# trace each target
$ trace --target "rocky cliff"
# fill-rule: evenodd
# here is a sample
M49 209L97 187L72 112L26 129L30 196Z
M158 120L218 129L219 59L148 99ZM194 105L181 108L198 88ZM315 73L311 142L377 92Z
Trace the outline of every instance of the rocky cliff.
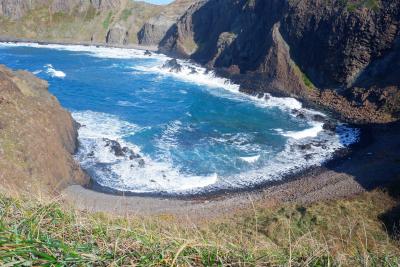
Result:
M342 114L344 119L360 122L379 122L392 120L399 116L400 106L399 30L400 16L400 2L391 0L355 1L329 0L209 0L193 5L179 20L163 39L160 46L162 51L180 56L188 57L208 66L219 69L224 73L241 82L243 91L252 93L269 92L299 97L312 103L316 102Z
M400 32L400 1L396 0L178 0L168 6L160 6L127 0L32 0L28 1L0 0L0 37L21 38L49 41L106 43L116 45L139 44L149 46L159 46L160 51L176 56L189 58L214 69L240 83L242 91L253 94L272 93L299 98L312 105L316 104L341 115L343 119L359 123L393 121L400 117Z
M12 39L23 38L45 41L70 42L81 42L106 43L116 45L141 44L157 46L168 30L194 1L192 0L180 0L166 6L161 6L128 0L20 0L0 0L0 35L4 38Z
M40 193L54 193L70 184L83 184L87 182L87 177L72 157L77 145L77 126L68 112L62 109L56 98L47 91L47 83L24 71L11 71L0 64L0 190L8 192L28 193L32 195Z

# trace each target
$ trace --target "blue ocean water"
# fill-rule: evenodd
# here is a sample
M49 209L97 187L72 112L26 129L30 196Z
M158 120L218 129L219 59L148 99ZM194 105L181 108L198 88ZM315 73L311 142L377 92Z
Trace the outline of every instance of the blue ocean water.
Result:
M101 187L138 193L193 194L218 190L243 188L282 178L287 173L298 171L313 165L319 165L332 156L333 152L357 141L357 130L340 125L335 133L322 130L322 123L314 120L315 115L326 116L315 111L303 109L298 101L288 98L275 98L267 95L263 98L254 98L238 92L238 86L218 77L202 68L183 61L179 62L185 67L178 73L162 67L168 57L156 53L149 57L139 50L95 47L2 43L0 47L0 63L15 69L29 70L49 82L49 89L82 126L79 131L80 146L76 158ZM117 155L110 149L109 140L114 140L136 154L135 158L124 155ZM312 144L306 149L300 147L305 144Z

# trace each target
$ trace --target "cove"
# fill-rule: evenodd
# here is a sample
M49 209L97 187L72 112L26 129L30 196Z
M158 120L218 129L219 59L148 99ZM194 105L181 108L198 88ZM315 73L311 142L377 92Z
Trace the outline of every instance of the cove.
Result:
M75 120L80 124L79 135L80 146L75 158L90 175L99 189L145 194L164 195L193 195L235 189L243 189L274 181L312 166L320 165L332 158L335 151L344 148L358 140L358 130L339 123L334 130L323 126L330 119L325 115L313 110L304 109L301 103L291 98L278 98L268 95L258 98L239 93L239 87L203 68L185 61L179 61L183 69L176 70L163 66L171 58L155 53L148 55L141 50L67 45L41 45L30 43L1 43L0 48L0 62L16 69L25 69L48 81L49 89L72 114Z

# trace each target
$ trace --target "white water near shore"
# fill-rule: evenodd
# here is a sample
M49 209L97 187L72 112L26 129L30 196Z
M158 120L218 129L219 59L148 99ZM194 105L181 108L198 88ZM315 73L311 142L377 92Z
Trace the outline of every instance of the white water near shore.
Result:
M275 129L276 134L288 138L284 149L274 158L268 161L268 164L258 169L227 177L220 177L215 174L208 176L192 176L184 174L177 169L167 157L161 161L145 157L137 146L124 140L125 135L141 131L140 127L122 120L118 117L102 113L87 111L73 113L74 118L84 126L79 129L79 138L81 145L77 158L83 167L98 164L102 166L112 163L112 165L98 169L105 179L98 181L101 185L123 191L129 191L139 193L151 193L158 192L178 194L193 194L222 189L235 189L258 185L269 181L282 179L285 175L300 171L312 166L320 165L333 157L334 152L351 144L358 140L359 131L340 124L334 133L323 129L323 123L312 119L315 114L326 117L321 113L303 108L301 103L293 98L280 98L266 94L261 98L248 95L239 92L239 85L233 83L226 79L216 76L215 73L188 61L178 60L182 67L181 72L175 72L162 67L166 60L171 59L164 55L154 53L150 56L146 55L144 51L132 49L71 45L45 45L30 43L1 43L0 46L25 46L37 48L44 48L83 53L94 57L122 59L152 59L149 63L139 66L126 66L133 71L131 75L143 75L147 73L156 73L162 76L170 76L179 80L204 86L209 93L239 101L245 101L266 109L277 108L285 110L294 117L300 112L304 117L303 121L309 125L307 129L299 131L285 131L281 129ZM116 141L142 155L146 163L144 168L132 166L131 162L116 157L105 147L103 138L108 138ZM173 145L173 140L168 139L177 131L181 130L179 121L175 121L168 128L160 141L162 146ZM45 72L55 78L65 78L66 74L50 65L46 65ZM254 164L263 159L261 155L245 156L237 158L247 164ZM135 104L128 101L120 100L118 106L131 106ZM86 157L91 151L95 152L92 157Z
M60 78L65 78L66 76L66 75L63 71L57 70L54 68L52 64L47 64L44 66L46 69L46 74L47 72L50 76Z

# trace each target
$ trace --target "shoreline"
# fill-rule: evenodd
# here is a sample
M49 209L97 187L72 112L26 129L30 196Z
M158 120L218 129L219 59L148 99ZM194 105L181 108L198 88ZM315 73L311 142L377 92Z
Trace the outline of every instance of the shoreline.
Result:
M279 183L255 190L230 193L212 197L197 197L189 199L168 198L164 197L126 196L113 195L95 191L80 186L74 185L67 188L62 192L63 198L66 202L72 204L81 210L92 212L108 212L119 215L133 214L139 216L154 216L169 215L179 219L200 221L227 215L242 210L247 210L255 206L270 206L285 203L309 204L314 202L341 198L350 197L386 184L400 178L400 140L396 137L400 127L400 122L389 125L370 125L364 129L364 138L357 143L348 154L343 155L332 160L322 166L309 169Z
M27 38L14 38L0 37L0 42L7 43L5 42L14 43L32 43L30 44L36 43L42 45L73 45L90 46L110 48L134 49L139 50L143 50L143 51L147 50L151 52L155 52L159 53L158 51L158 47L156 46L148 46L136 44L123 45L113 44L101 43L85 41L78 42L64 41L58 40L60 41L46 40L39 40Z
M181 196L175 197L151 194L151 195L119 192L119 194L96 191L86 187L73 185L65 189L62 193L66 201L74 203L83 210L104 211L119 213L151 214L170 213L178 215L193 211L197 213L201 210L201 214L213 212L211 210L219 211L219 214L246 206L251 202L269 198L269 196L274 196L267 202L273 202L277 199L281 202L296 202L306 198L298 193L287 194L291 187L295 189L300 184L299 192L311 186L315 188L321 185L321 181L313 181L313 177L324 177L325 185L317 190L312 190L307 193L325 190L331 187L335 187L335 173L329 173L331 169L339 168L345 165L365 149L374 145L374 126L354 125L355 126L362 129L360 139L356 144L351 145L349 151L339 152L321 166L310 167L297 173L288 174L282 179L268 182L246 189L223 190L215 192L192 196ZM23 42L43 44L78 45L142 50L157 51L155 47L118 45L110 45L102 43L82 42L70 42L40 41L29 39L8 39L0 38L0 42ZM305 202L310 202L338 197L349 196L359 193L366 189L361 186L353 183L349 175L346 182L348 189L344 188L326 196L313 197ZM120 208L113 208L111 203L115 203ZM317 105L317 110L324 110L324 108ZM98 206L97 202L102 203L102 207ZM334 115L332 119L338 119ZM311 185L306 183L311 181ZM283 188L286 193L282 193ZM271 95L275 96L272 91ZM218 207L221 203L222 207ZM382 181L377 183L382 184Z

